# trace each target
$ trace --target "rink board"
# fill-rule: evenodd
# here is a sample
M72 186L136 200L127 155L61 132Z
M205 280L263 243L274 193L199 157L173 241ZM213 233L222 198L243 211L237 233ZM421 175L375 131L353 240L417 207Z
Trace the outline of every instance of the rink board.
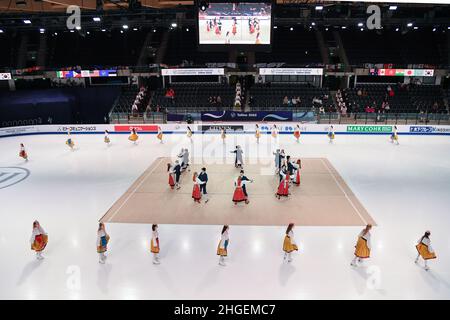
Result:
M245 164L245 175L255 181L247 185L250 203L246 206L243 202L236 205L232 202L234 183L239 171L231 164L222 164L209 161L194 161L190 172L183 173L180 179L181 189L172 191L168 184L167 164L171 158L158 158L113 205L100 220L101 222L158 224L257 225L278 226L293 222L298 225L317 226L357 226L375 222L330 162L324 158L302 158L301 183L299 187L294 185L290 187L291 196L278 200L275 196L278 184L278 176L273 174L273 160L266 159L255 164ZM193 185L192 180L192 172L199 171L202 166L206 166L209 180L207 186L207 191L210 199L208 203L195 203L191 197Z

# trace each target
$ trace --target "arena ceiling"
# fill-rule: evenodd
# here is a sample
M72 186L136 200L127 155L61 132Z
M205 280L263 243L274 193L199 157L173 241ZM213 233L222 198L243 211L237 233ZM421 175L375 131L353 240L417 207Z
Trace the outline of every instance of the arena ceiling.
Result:
M105 10L111 10L139 8L158 8L156 9L171 8L181 6L192 6L196 2L193 0L129 0L125 1L119 0L0 0L0 13L10 12L58 12L65 11L69 5L76 5L85 10L96 10L101 7ZM416 3L427 4L449 4L450 0L368 0L358 2L368 2L372 3L376 2L385 3L412 4ZM335 1L321 0L276 0L277 4L291 5L312 4L331 4L340 2L343 3L350 3L355 2L350 0Z

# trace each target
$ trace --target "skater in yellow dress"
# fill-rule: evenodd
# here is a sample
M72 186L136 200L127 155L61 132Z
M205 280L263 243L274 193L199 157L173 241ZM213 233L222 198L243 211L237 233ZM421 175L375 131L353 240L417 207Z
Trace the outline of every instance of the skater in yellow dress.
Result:
M395 143L394 142L398 145L399 144L398 137L397 127L395 126L394 125L393 132L391 135L390 140L391 138L391 143Z
M107 250L107 246L109 242L110 238L108 234L106 232L105 226L103 223L99 223L97 234L97 252L99 255L99 262L100 264L104 264L106 260L107 256L106 257L105 253Z
M255 136L258 144L259 144L259 140L261 135L259 126L258 124L254 125L256 126L255 129Z
M297 125L294 131L294 136L296 139L297 143L299 143L299 139L301 134L300 132L300 128L298 124Z
M139 137L138 136L136 132L136 129L134 128L132 128L130 135L128 138L128 140L132 141L135 145Z
M370 231L373 225L369 224L368 224L365 229L362 230L358 236L357 244L356 244L355 248L355 252L354 254L355 256L351 263L352 266L357 266L357 262L361 262L363 260L361 259L366 259L370 257L371 245L371 236Z
M193 135L192 131L188 125L187 127L187 132L186 134L188 138L189 139L191 140L192 143L192 135Z
M333 125L331 125L328 132L327 136L329 137L329 142L331 143L333 142L335 138L335 134Z
M228 225L224 225L221 233L221 237L217 250L217 255L219 255L219 265L223 266L227 265L225 263L225 258L227 255L227 250L229 243L229 237L228 233L229 227Z
M41 226L39 222L37 220L33 222L33 227L32 234L30 240L31 246L31 250L34 250L36 253L36 258L39 260L45 259L42 255L43 250L45 249L48 242L48 236L47 234Z
M221 140L222 138L224 145L225 143L226 135L226 131L224 127L222 127L221 132Z
M159 235L157 229L158 229L158 225L153 223L152 228L151 248L151 252L153 253L153 264L160 264L159 256L160 248Z
M417 243L416 248L418 252L417 258L415 259L415 263L418 263L419 257L422 257L425 263L425 270L429 271L429 268L427 262L428 260L437 258L435 253L431 245L430 238L429 238L431 234L430 231L426 231L424 235L418 240L418 245Z
M158 130L157 137L159 141L160 139L160 143L163 143L163 133L161 128L159 127L158 126Z
M104 141L107 145L108 147L110 144L109 131L107 130L105 130L104 139Z
M71 137L71 129L69 129L68 132L68 139L66 140L66 144L70 147L73 152L74 149L74 142L72 138Z
M298 248L296 243L295 243L293 230L294 226L294 223L290 223L287 228L285 235L285 237L283 243L283 250L285 253L284 257L284 261L290 262L292 261L292 257L291 255L293 251L298 251Z
M277 138L278 134L278 129L276 125L274 124L272 128L271 129L271 134L273 138Z
M26 161L28 161L28 155L26 151L23 143L20 144L20 149L19 156L25 160Z

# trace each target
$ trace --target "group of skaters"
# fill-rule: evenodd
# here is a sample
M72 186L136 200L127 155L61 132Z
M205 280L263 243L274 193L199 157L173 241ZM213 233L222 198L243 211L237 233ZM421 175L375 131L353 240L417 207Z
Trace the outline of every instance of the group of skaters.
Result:
M71 131L70 127L67 133L66 145L73 151L75 150L75 143L71 135ZM398 134L398 130L397 126L393 126L393 131L390 136L390 142L394 144L399 144ZM135 146L139 138L136 128L132 128L128 140L131 141ZM329 138L329 142L332 143L335 139L335 133L334 126L330 125L328 129L327 136ZM297 124L293 131L293 135L297 143L299 143L301 135L300 126ZM20 145L19 157L23 158L26 161L28 161L28 155L22 142ZM279 128L274 124L270 129L270 133L273 138L277 138L279 134ZM261 131L257 123L255 126L255 137L258 145L261 137ZM104 136L104 142L107 146L111 146L111 140L109 136L109 131L105 129ZM164 143L163 138L164 135L162 129L158 125L158 131L156 137L160 142L160 143ZM227 136L226 129L225 127L221 127L220 132L220 136L224 144L226 140ZM192 137L193 133L189 125L187 128L186 135L191 142L193 142Z
M206 33L213 32L218 36L222 35L223 24L220 18L215 17L206 21ZM248 18L248 32L250 36L256 33L256 37L255 44L260 44L260 20L257 18ZM232 22L231 29L226 31L225 36L225 43L230 45L231 41L231 37L236 36L237 32L238 23L236 17L232 17Z
M354 257L350 264L356 268L363 260L371 257L371 233L372 225L368 224L358 235L355 247ZM436 255L432 247L430 238L431 232L427 230L418 240L416 246L417 256L414 261L417 265L421 257L424 261L424 269L428 271L430 269L428 265L428 260L436 259ZM42 254L48 243L48 235L38 221L34 221L30 241L32 250L36 252L36 258L39 260L45 259ZM284 237L282 247L284 254L283 260L289 263L293 261L292 252L300 250L296 242L294 236L294 223L290 223L287 227ZM106 231L105 224L99 222L97 233L96 247L100 264L105 264L107 257L108 244L110 240L110 236ZM219 265L226 266L225 259L228 255L228 248L230 243L229 226L225 225L222 229L220 236L220 240L216 252L219 257ZM151 228L150 251L153 255L153 264L160 264L160 241L157 224L153 224Z

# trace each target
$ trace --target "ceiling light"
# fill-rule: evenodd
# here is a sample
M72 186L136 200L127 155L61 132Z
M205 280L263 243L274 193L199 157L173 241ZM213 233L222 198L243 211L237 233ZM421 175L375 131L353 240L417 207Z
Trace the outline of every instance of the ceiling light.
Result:
M98 22L102 21L101 20L101 18L99 17L95 17L94 16L93 21Z
M76 26L75 30L76 29L77 30L81 30L81 27L80 26Z
M102 32L106 32L106 29L101 29Z
M318 11L323 10L323 6L318 5L319 6L314 7L316 8L314 9Z
M389 10L397 10L397 6L395 5L391 5L390 7L389 5Z
M361 27L364 25L361 21L359 24L358 22L358 26Z
M407 27L409 27L413 26L413 22L412 24L411 22L407 24Z
M290 27L290 31L293 31L293 27Z
M128 25L123 25L122 28L124 29L128 29L129 28Z
M171 23L171 27L176 28L177 27L177 23L173 22L175 23Z
M26 19L22 21L26 24L31 24L31 20L27 19Z

